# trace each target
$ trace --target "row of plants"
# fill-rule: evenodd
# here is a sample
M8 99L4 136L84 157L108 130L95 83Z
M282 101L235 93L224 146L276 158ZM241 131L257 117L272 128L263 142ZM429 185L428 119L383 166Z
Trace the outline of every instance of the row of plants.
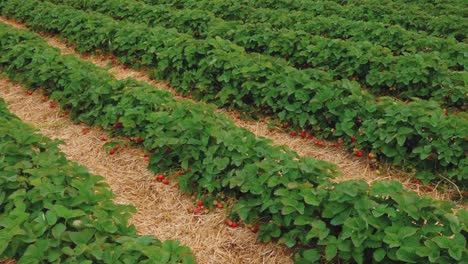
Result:
M431 53L405 54L401 56L397 56L389 49L366 42L356 43L310 35L304 31L274 30L269 27L256 24L241 24L234 21L228 22L216 18L209 12L198 10L176 10L166 5L152 6L130 0L100 0L96 1L80 0L54 0L50 2L69 5L79 9L96 11L113 17L118 20L126 20L137 23L145 23L151 26L162 26L176 29L181 32L192 34L197 38L214 38L218 36L243 47L248 51L261 53L267 55L283 57L298 69L311 68L324 70L332 74L334 79L339 78L355 79L373 94L394 95L400 98L409 98L415 96L421 98L431 98L434 92L445 94L449 106L463 107L468 89L465 85L466 74L449 70L447 65L437 54Z
M67 160L57 147L60 143L44 137L9 112L4 101L0 98L0 251L0 260L5 257L14 258L18 264L49 263L180 263L195 263L195 258L189 248L181 246L178 241L160 241L151 236L138 236L136 229L128 223L133 207L114 204L112 200L114 196L108 185L104 183L102 177L90 174L87 169ZM1 25L1 36L5 37L5 28ZM0 60L5 59L1 54Z
M385 4L385 6L395 7L402 6L408 7L417 11L423 11L435 16L450 15L464 16L465 14L464 8L466 4L463 0L449 0L445 1L431 0L419 0L415 1L409 0L384 1L374 0L366 0L371 3L373 2L379 4ZM352 5L357 4L361 1L357 0L331 0L342 5Z
M265 23L275 28L285 28L305 31L311 34L320 35L331 38L336 38L355 41L369 41L375 44L387 47L394 51L401 52L413 52L422 51L437 52L442 58L455 60L461 66L466 65L467 60L464 56L467 44L458 42L455 38L451 37L445 38L440 38L433 36L429 36L423 32L419 32L409 31L399 26L394 26L376 22L360 21L349 20L335 15L329 16L318 16L312 17L307 12L297 11L293 11L285 12L281 10L277 10L262 8L252 8L233 0L229 1L205 0L138 0L146 3L159 5L160 4L171 4L177 8L201 9L210 11L216 15L226 20L236 20L252 24Z
M331 82L318 75L315 81L310 79L310 72L299 71L276 60L263 56L245 53L235 45L227 46L226 42L218 38L201 41L186 37L173 30L162 28L149 28L143 25L115 21L101 14L91 14L65 6L58 6L33 0L19 1L4 1L0 6L3 14L20 19L33 28L60 34L76 45L79 51L99 50L114 53L123 63L151 67L155 78L168 80L178 89L178 93L192 94L194 98L214 102L221 106L231 106L248 113L260 109L260 113L276 117L294 127L300 127L310 133L320 132L324 137L342 138L347 148L358 148L375 154L396 164L403 164L410 168L414 166L418 170L417 177L426 182L432 180L440 173L457 181L462 189L468 178L466 163L468 159L464 153L468 143L465 137L468 126L465 112L455 115L443 110L436 102L420 100L404 103L388 97L375 97L361 89L355 82L344 80Z
M158 173L172 169L183 170L176 179L183 191L203 196L221 194L238 199L232 213L244 222L260 222L258 233L260 241L276 240L298 250L295 256L296 263L315 263L324 259L331 261L340 259L363 263L388 262L393 261L449 263L467 258L465 235L467 231L468 213L465 209L454 212L454 203L435 200L428 197L421 198L416 193L404 190L398 182L381 181L369 186L363 181L332 182L331 178L336 174L334 165L308 158L301 158L295 153L283 147L273 146L269 140L256 138L252 133L238 127L227 117L214 111L214 107L187 100L177 100L169 93L131 79L117 80L104 70L70 55L62 56L58 50L50 47L43 40L28 32L0 24L0 68L7 73L12 80L22 83L32 89L41 88L69 112L74 120L100 126L114 134L141 138L138 143L151 154L149 168Z
M257 8L282 9L286 12L291 10L298 11L305 11L312 16L325 16L336 15L347 19L354 20L371 21L394 25L399 25L409 30L424 31L430 35L441 37L453 36L461 41L465 38L465 30L468 26L468 20L461 15L435 16L428 13L416 6L388 1L382 1L368 0L350 3L345 5L341 5L333 1L321 0L264 0L256 1L245 0L234 2L251 7Z

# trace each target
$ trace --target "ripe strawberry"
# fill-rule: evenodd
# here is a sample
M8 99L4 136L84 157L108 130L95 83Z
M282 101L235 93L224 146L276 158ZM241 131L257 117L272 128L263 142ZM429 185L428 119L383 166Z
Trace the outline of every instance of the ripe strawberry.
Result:
M302 133L300 135L301 138L304 139L306 137L307 133L306 131L302 131Z
M27 90L26 93L28 95L32 95L33 93L33 91L29 90Z
M282 126L283 129L289 128L287 127L289 126L288 123L284 123Z
M310 140L312 140L314 137L314 135L312 134L310 134L306 137Z
M228 218L225 222L226 225L231 226L232 224L232 223Z
M118 150L122 147L120 145L116 145L114 148L114 150Z
M110 55L108 56L108 60L114 60L114 56Z
M113 149L112 148L109 152L110 155L114 155L115 154L115 150Z
M418 180L419 179L413 178L411 182L414 184L417 184L418 185L422 183Z
M128 68L128 67L124 65L123 68L125 70L129 69Z
M322 141L318 141L314 143L316 144L315 145L319 147L324 147L325 145Z
M101 137L100 140L103 141L107 141L106 137Z
M353 136L352 135L351 140L352 142L356 142L357 140L357 138Z
M118 123L115 123L113 127L116 128L120 128L124 125L120 122L116 122Z
M363 155L364 155L362 151L358 151L356 154L357 157L363 157Z
M223 204L219 203L217 203L216 206L218 209L222 209L224 207Z
M203 202L199 201L195 204L199 207L203 207Z
M50 103L49 107L53 109L54 107L55 109L55 104L54 103Z
M139 143L143 142L143 138L139 137L137 137L133 139L135 140L135 141Z
M252 228L252 231L253 233L257 233L258 232L260 227L257 225L256 226Z
M290 132L290 134L291 137L296 137L297 135L298 134L294 131Z
M159 180L160 182L164 180L165 179L164 175L160 174L159 175L158 174L156 178L158 182Z
M232 228L237 228L238 227L238 223L237 222L233 222L231 225Z
M165 179L162 181L163 184L168 185L170 184L169 180Z
M85 128L83 129L82 130L82 134L85 135L89 133L89 129Z
M337 142L333 144L333 147L337 148L341 145L339 144L341 143Z
M199 208L195 208L194 210L194 214L200 214L200 209Z

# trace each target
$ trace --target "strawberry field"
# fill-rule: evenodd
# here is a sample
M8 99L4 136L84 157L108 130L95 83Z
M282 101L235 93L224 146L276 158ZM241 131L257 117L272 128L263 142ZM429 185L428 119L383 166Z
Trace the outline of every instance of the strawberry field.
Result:
M0 15L24 24L29 30L15 28L0 21L0 72L10 80L49 97L75 122L106 130L110 135L131 139L131 145L148 153L148 167L154 174L154 181L169 185L173 180L182 192L197 198L194 215L216 209L227 210L229 227L250 226L260 242L273 242L291 248L291 257L295 263L461 263L468 261L466 242L468 223L465 198L468 181L468 116L466 112L467 84L467 20L463 15L464 1L388 1L262 0L258 1L178 0L2 0L0 4ZM196 262L193 251L179 242L138 235L134 226L128 224L131 207L112 204L113 195L100 178L64 158L55 141L44 138L9 112L2 100L0 109L0 257L14 258L20 263L190 263ZM282 128L286 137L313 140L319 148L327 140L360 158L367 155L377 169L386 164L404 172L408 178L424 187L443 190L456 189L460 195L456 203L420 195L389 178L371 182L363 180L338 180L341 173L335 164L304 156L244 129L218 109L236 111L238 117L267 123L272 128ZM45 40L43 35L56 36L83 54L105 56L125 68L140 70L153 79L167 82L176 94L130 78L118 79L105 69L71 55L64 55ZM119 144L105 143L109 155L117 155Z

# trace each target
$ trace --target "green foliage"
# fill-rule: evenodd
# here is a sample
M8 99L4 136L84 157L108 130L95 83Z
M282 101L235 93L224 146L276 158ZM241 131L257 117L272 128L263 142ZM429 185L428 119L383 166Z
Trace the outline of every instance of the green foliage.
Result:
M198 194L225 194L238 200L233 210L237 217L246 222L262 222L258 235L261 241L275 240L299 251L294 258L299 263L311 263L319 261L322 256L331 261L338 259L360 263L412 261L419 263L453 263L467 258L465 233L467 229L467 210L459 210L455 215L453 203L418 197L416 193L407 191L397 182L379 182L370 187L364 181L348 181L334 184L330 179L336 174L334 165L308 158L300 158L296 153L281 147L272 146L268 140L258 139L251 133L238 127L224 115L214 113L212 106L185 100L176 100L169 93L130 79L118 81L105 71L71 56L61 56L58 50L51 48L41 39L29 33L0 24L0 51L2 55L0 66L12 79L28 85L33 89L41 87L67 109L75 120L102 126L115 134L131 137L143 137L143 148L152 153L149 168L156 172L172 168L184 168L185 173L176 179L183 191ZM46 212L45 221L56 222L56 218L65 222L79 216L82 223L74 224L81 234L68 234L69 242L81 244L95 237L94 230L88 230L86 218L82 214L83 209L75 210L66 203L63 207L51 205L44 207L54 211L55 215ZM108 224L99 226L106 232L116 232L121 226ZM78 249L69 247L56 254L72 256ZM52 236L61 237L65 231L62 226L52 229ZM10 230L7 235L15 237L19 230ZM21 212L8 214L20 219ZM127 242L122 236L117 242ZM156 256L167 258L163 253ZM7 180L16 174L6 176Z
M421 100L405 103L386 97L376 98L362 89L354 82L346 80L330 81L328 74L312 70L300 71L287 65L281 60L256 54L247 54L239 47L219 38L201 41L169 29L115 21L105 16L76 10L67 6L58 6L46 2L42 3L33 0L21 1L10 0L0 4L2 13L23 20L33 28L60 34L76 44L80 51L89 51L99 49L116 54L124 63L155 68L155 76L171 81L184 94L192 93L195 98L213 102L225 106L233 106L245 112L254 112L261 108L261 114L271 114L293 126L315 131L320 130L326 136L343 137L349 148L355 147L372 152L397 164L413 165L420 170L418 177L429 180L435 177L433 173L441 173L460 182L462 187L467 178L466 168L467 158L462 150L468 148L465 136L468 130L465 112L459 116L447 115L435 102ZM80 107L91 107L89 115L94 115L96 119L103 118L96 115L96 108L90 105L108 103L91 93L91 100L83 101ZM421 154L421 149L432 154L430 161ZM395 124L404 125L401 136ZM113 89L108 84L96 89ZM358 142L351 142L350 136L358 137ZM378 133L371 130L377 123L379 129ZM402 119L395 119L395 114L402 114ZM170 142L181 142L173 138ZM104 94L114 93L110 90ZM125 116L122 121L128 122Z
M250 52L256 52L277 57L285 58L290 64L299 69L309 69L307 73L314 78L331 79L343 78L356 80L375 94L382 95L393 95L403 99L414 97L435 99L450 106L462 106L465 101L465 95L468 91L464 84L464 78L465 74L449 70L448 66L458 65L455 59L445 60L440 58L440 54L421 50L414 54L397 52L368 42L332 39L312 34L302 30L274 29L269 24L249 23L241 23L237 21L225 21L204 10L175 9L165 5L150 6L133 0L100 0L96 1L78 0L54 0L50 2L63 3L81 9L96 11L111 16L116 19L130 21L136 23L145 23L151 26L163 26L169 28L174 28L181 32L193 35L197 38L212 38L221 37L243 47ZM328 77L319 71L327 71Z
M461 65L466 64L466 59L463 54L466 49L466 43L460 43L453 37L441 38L428 35L421 31L417 32L407 30L398 25L392 25L371 21L360 21L343 18L336 13L336 9L327 11L331 6L327 3L303 4L310 7L308 12L298 11L288 11L265 8L256 8L244 1L230 0L224 1L202 0L141 0L144 2L154 4L169 4L180 9L195 9L207 10L226 20L232 20L250 23L266 23L278 29L285 28L304 31L333 38L346 39L356 41L367 41L384 46L396 51L414 52L418 50L434 50L439 52L442 57L455 60ZM461 29L462 35L466 35L465 31L466 20L461 20L465 22L456 27ZM441 21L438 26L448 23ZM316 7L318 11L309 12ZM459 4L459 8L463 9L463 4ZM294 1L287 0L287 5ZM464 17L464 13L457 16ZM361 1L356 2L361 6ZM321 15L322 11L326 15ZM256 1L248 1L255 3Z
M114 197L108 185L102 182L102 177L92 175L84 168L67 160L58 148L59 142L50 140L40 135L9 112L4 101L0 99L0 260L5 256L15 258L18 264L27 263L176 263L194 263L195 260L189 248L180 246L176 241L161 241L149 236L138 236L134 226L129 226L128 220L134 208L130 206L116 205L111 201Z

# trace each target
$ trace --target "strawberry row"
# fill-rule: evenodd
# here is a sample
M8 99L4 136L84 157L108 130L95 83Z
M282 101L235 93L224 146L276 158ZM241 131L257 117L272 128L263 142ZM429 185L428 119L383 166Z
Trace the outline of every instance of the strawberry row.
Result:
M194 263L195 260L190 249L179 245L177 241L161 241L149 236L138 236L136 229L128 224L130 213L135 209L130 206L118 205L113 203L114 196L108 186L102 182L102 177L92 175L84 168L67 160L58 148L58 142L52 141L40 135L9 112L4 101L0 100L0 257L16 258L18 264L27 263L185 263ZM2 38L4 29L2 25Z
M454 15L462 17L466 16L465 5L466 7L466 2L463 0L453 0L439 1L435 0L427 1L429 0L415 1L400 0L392 1L368 0L365 0L370 3L385 4L385 6L396 7L404 5L409 8L413 9L417 12L424 12L436 16L450 15ZM331 0L342 5L355 5L360 3L360 0Z
M461 15L439 16L435 16L428 13L416 6L409 5L406 3L396 3L392 1L382 2L383 1L368 0L341 5L333 1L319 0L314 1L306 0L267 0L253 1L245 0L235 2L246 6L255 8L284 9L285 12L293 10L296 11L304 11L312 16L327 16L336 15L351 20L371 21L394 25L399 25L409 30L420 31L424 31L430 35L441 37L453 36L461 42L465 37L465 30L468 26L468 20Z
M182 191L208 195L220 193L239 199L232 211L243 221L263 223L258 230L259 240L266 241L274 239L298 250L295 259L298 263L314 263L320 260L322 251L327 260L352 260L358 263L368 263L374 261L402 261L448 263L466 258L466 240L461 233L467 231L468 212L462 209L453 215L454 204L448 202L419 197L415 192L405 191L398 182L379 182L370 187L364 181L331 182L330 178L335 174L333 165L308 158L301 158L296 154L282 147L272 146L268 140L255 138L253 134L237 127L225 116L214 112L212 107L187 100L175 100L169 93L130 79L117 80L103 70L91 64L83 62L72 56L61 56L59 51L48 46L44 41L29 33L0 24L0 67L9 74L10 78L28 85L32 90L41 87L61 104L75 120L101 126L115 134L141 138L140 143L151 155L149 168L159 172L172 168L184 170L177 179Z
M60 34L76 44L79 50L86 51L100 49L118 55L123 63L152 67L157 78L169 80L183 93L192 92L196 98L214 102L220 105L230 105L247 112L262 108L262 113L275 116L295 127L302 127L314 133L319 131L325 136L342 137L349 148L357 147L374 153L395 163L415 166L419 171L417 177L426 181L434 178L434 172L440 172L451 178L456 178L462 187L468 177L466 171L467 158L464 153L468 143L464 136L468 128L465 112L455 116L443 111L436 103L420 100L409 103L402 103L387 97L376 98L362 90L357 84L346 80L331 82L318 74L316 81L309 78L311 72L299 71L286 65L280 61L253 54L247 55L239 48L219 39L195 40L172 30L116 21L98 14L90 14L65 6L56 6L50 3L42 3L32 0L20 1L7 1L0 5L3 13L21 19L34 28Z
M249 51L285 58L295 67L301 69L312 67L325 70L336 78L342 78L355 79L374 94L395 95L399 98L406 99L413 97L436 99L451 106L463 107L468 89L464 84L465 72L461 73L449 70L447 65L434 53L405 54L404 56L395 56L391 50L366 42L359 43L325 38L311 35L303 31L275 30L268 26L255 24L241 24L237 22L226 22L205 11L197 10L175 10L166 5L152 6L130 0L100 0L91 2L80 0L54 0L50 2L63 3L81 9L100 12L119 20L126 20L137 23L145 23L151 26L163 26L187 33L194 34L196 38L213 38L219 36L243 47Z
M458 42L453 38L441 38L430 36L421 32L417 32L409 31L399 26L394 26L376 22L360 21L352 21L335 15L329 16L314 16L312 20L311 15L300 11L290 11L287 13L281 10L277 10L261 8L254 8L243 5L234 0L227 1L213 0L139 0L150 4L171 4L176 7L181 8L198 9L207 10L226 20L237 20L246 23L265 23L275 28L285 28L305 31L311 34L326 36L326 37L357 41L369 41L375 44L384 46L398 52L437 51L442 58L449 60L455 60L461 66L466 65L467 61L463 54L467 49L467 44Z

